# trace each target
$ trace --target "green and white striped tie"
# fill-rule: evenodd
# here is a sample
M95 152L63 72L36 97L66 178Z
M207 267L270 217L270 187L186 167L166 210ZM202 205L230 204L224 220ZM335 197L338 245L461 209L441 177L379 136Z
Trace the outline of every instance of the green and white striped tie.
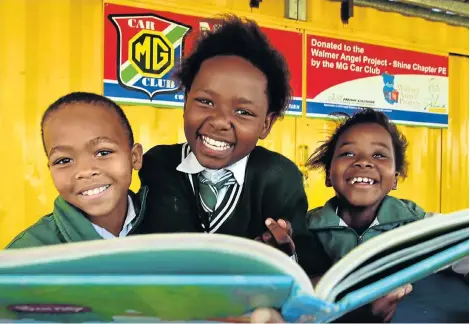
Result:
M213 213L215 209L217 198L219 192L221 188L227 187L236 183L236 180L233 175L231 171L226 170L216 183L213 183L209 180L204 177L201 173L198 175L199 183L199 193L201 201L203 207L206 212Z

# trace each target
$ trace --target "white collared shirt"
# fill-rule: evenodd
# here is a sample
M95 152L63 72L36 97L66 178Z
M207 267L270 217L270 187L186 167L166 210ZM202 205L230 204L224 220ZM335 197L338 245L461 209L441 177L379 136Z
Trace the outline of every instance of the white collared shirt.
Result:
M137 217L136 212L134 207L133 202L130 196L128 196L128 204L127 215L122 228L121 232L119 233L119 237L126 237L133 227L132 221ZM116 237L116 236L105 229L97 225L92 223L93 226L99 235L104 239L111 239Z
M232 172L239 186L242 187L244 183L245 177L245 172L249 156L249 154L243 158L235 163L223 169L218 170L214 170L208 169L202 166L197 159L193 152L190 152L186 158L178 165L176 169L181 172L188 174L197 174L201 172L205 178L215 184L219 178L224 175L224 171L228 170ZM220 189L217 197L216 208L220 205L229 187L225 187ZM293 261L297 262L297 257L296 253L290 257Z
M213 183L216 183L220 177L224 175L226 169L233 173L235 179L240 187L244 185L243 184L245 179L245 172L249 155L246 156L240 160L233 164L223 169L217 170L208 169L202 166L197 159L194 153L190 152L186 158L178 165L176 169L181 172L188 174L197 174L202 172L202 175L208 180ZM229 187L224 187L219 190L217 197L216 208L220 205Z

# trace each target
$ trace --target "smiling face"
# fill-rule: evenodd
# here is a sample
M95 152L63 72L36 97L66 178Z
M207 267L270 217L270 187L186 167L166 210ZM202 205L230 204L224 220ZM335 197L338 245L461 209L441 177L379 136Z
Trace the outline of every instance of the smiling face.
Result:
M199 70L187 95L185 106L184 119L185 134L192 151L201 165L210 169L221 169L238 161L250 153L257 144L258 139L264 139L268 134L274 119L272 114L268 114L267 80L264 74L249 62L237 56L217 56L204 61Z
M333 186L337 196L343 201L345 201L353 207L376 208L387 194L396 186L397 181L397 177L392 139L387 130L378 124L372 123L365 123L352 126L341 135L338 140L336 145L327 181L327 186Z
M65 200L81 210L96 224L101 224L103 220L94 221L95 217L119 220L125 216L127 209L127 197L132 175L132 169L140 169L142 161L142 147L137 143L131 149L127 135L116 112L111 108L88 103L75 103L64 105L50 115L46 120L43 126L45 148L48 156L48 163L53 181L59 193Z

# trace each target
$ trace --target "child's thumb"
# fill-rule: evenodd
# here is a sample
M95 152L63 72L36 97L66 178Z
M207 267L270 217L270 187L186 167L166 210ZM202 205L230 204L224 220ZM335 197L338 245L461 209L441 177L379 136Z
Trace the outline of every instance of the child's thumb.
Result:
M395 291L396 299L399 300L403 299L405 296L409 294L413 290L413 286L410 284L408 284L399 288Z
M252 323L284 323L284 321L279 313L273 309L267 308L259 308L254 311L251 316L250 321Z

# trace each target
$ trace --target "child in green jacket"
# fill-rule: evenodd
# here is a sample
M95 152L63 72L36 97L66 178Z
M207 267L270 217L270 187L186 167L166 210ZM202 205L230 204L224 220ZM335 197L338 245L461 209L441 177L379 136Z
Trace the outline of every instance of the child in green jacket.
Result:
M36 223L21 233L9 244L6 248L23 248L126 236L132 233L141 223L145 213L145 207L148 189L143 186L137 195L129 191L133 169L138 170L142 167L142 146L134 141L132 129L122 109L111 100L96 94L79 92L69 94L57 100L44 113L41 124L43 144L48 160L48 164L55 186L59 193L52 213L43 217ZM284 230L276 223L266 225L276 238L276 233ZM250 321L265 321L257 315L262 310L256 310Z
M55 200L53 212L43 217L33 225L21 233L9 244L6 248L22 248L128 236L142 220L147 190L144 186L137 195L129 190L133 169L140 170L142 163L142 146L134 141L132 129L122 109L114 102L100 95L91 93L75 92L60 98L45 111L41 123L42 138L52 178L59 195Z
M325 186L334 188L336 195L322 207L308 211L308 225L311 232L321 243L322 251L310 251L317 259L322 256L322 262L316 262L324 267L316 269L320 277L330 267L359 244L379 234L425 217L427 213L414 202L389 196L390 191L397 189L398 177L406 178L406 164L405 153L407 146L407 141L394 124L389 121L385 114L370 108L362 110L347 118L340 124L331 137L316 150L307 163L310 168L315 169L322 168L326 174ZM376 301L367 307L352 313L340 321L358 320L389 321L393 315L398 301L413 290L410 284Z

